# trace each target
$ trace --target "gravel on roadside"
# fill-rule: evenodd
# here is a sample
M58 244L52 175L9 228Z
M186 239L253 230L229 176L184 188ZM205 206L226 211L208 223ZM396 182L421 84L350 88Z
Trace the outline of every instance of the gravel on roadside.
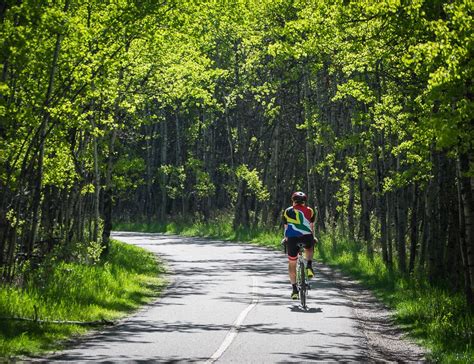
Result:
M423 348L412 341L407 337L405 332L394 323L392 311L377 299L371 291L363 287L359 282L335 269L318 262L316 266L316 279L319 272L332 280L346 297L350 299L360 329L364 334L367 340L367 356L368 362L379 363L417 363L429 362L426 358L428 353L427 349Z

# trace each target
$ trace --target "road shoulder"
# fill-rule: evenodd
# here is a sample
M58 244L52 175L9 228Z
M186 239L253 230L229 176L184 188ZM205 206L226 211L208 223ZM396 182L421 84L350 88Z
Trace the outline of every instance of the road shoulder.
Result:
M371 291L363 287L359 282L335 269L324 264L318 263L317 266L316 280L318 273L324 275L334 282L337 286L350 300L360 329L366 337L367 341L368 357L371 362L393 362L402 363L425 362L428 351L415 343L408 338L401 328L397 327L393 319L393 312L377 299Z

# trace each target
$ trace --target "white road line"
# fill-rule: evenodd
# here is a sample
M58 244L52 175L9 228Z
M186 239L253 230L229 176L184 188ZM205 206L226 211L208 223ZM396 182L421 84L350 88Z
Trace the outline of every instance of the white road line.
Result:
M234 322L232 326L221 345L216 351L205 363L208 364L213 363L220 358L227 349L231 344L237 335L240 328L243 322L248 314L258 303L258 299L256 289L256 279L257 278L253 277L252 297L252 301L250 305L243 310L238 317Z

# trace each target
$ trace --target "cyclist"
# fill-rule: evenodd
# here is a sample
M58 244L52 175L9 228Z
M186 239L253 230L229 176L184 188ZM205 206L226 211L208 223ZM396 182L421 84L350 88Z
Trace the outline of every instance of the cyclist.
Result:
M312 267L312 259L314 250L314 246L317 241L314 234L315 211L310 207L306 206L307 197L305 193L298 191L293 193L291 198L292 202L292 206L288 207L283 214L284 231L288 254L288 269L290 281L292 285L291 299L298 299L298 290L296 284L296 267L298 251L298 243L304 243L305 251L307 262L307 270L308 278L311 278L315 275Z

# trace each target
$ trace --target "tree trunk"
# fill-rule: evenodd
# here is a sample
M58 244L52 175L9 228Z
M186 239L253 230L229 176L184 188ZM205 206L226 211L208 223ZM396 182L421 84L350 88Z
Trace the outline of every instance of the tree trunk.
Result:
M165 166L168 162L167 161L167 155L168 135L167 124L166 119L163 118L160 123L160 131L161 135L160 142L161 140L160 160L161 166ZM160 217L160 219L162 222L166 220L167 208L167 201L168 203L166 186L167 182L167 177L165 173L161 173L161 179L160 183L161 189Z
M460 219L461 225L462 238L461 240L463 256L463 260L465 268L466 292L467 301L471 311L474 310L474 234L474 219L473 192L473 178L468 175L471 161L467 154L460 154L458 163L460 194L460 213L463 212Z
M105 179L105 187L103 190L103 214L104 224L102 236L102 242L103 250L101 256L104 257L108 255L110 247L110 236L112 228L113 193L112 188L112 181L113 163L115 151L115 142L117 133L115 128L111 131L111 136L109 142L109 151L107 159L107 165Z
M405 233L406 229L406 213L407 209L405 203L406 202L404 190L403 189L396 192L396 218L395 222L396 230L397 245L398 265L400 272L404 274L407 272L406 261L406 237Z
M154 157L154 149L155 127L154 123L145 127L147 136L146 139L146 187L145 208L145 213L148 224L152 223L151 222L154 211L153 184L153 172L155 164Z
M387 234L387 218L386 199L386 195L383 191L383 172L384 174L383 165L383 155L382 158L382 162L379 154L378 147L374 148L374 156L376 168L376 182L375 187L376 197L376 209L380 224L380 241L382 252L382 258L385 265L389 264L388 263ZM378 139L378 143L383 149L383 135L381 135L376 139Z
M30 234L25 249L26 254L29 256L33 253L34 244L37 239L40 219L39 214L42 195L44 159L46 135L47 134L50 117L49 111L47 110L54 88L54 83L58 62L62 39L63 37L61 33L56 34L56 40L51 67L49 74L48 88L47 88L43 110L43 119L40 127L39 138L39 143L37 165L37 169L34 184L34 188L32 204L32 220ZM67 12L69 5L69 0L66 0L63 12Z
M349 238L351 241L355 241L355 233L354 212L355 190L355 181L353 177L351 175L350 180L349 198L348 209L348 222Z
M412 273L414 270L417 251L418 239L418 223L417 219L418 203L418 187L416 183L413 185L412 208L410 222L410 246L409 269L409 273Z
M360 184L359 185L360 190L361 208L361 227L362 231L361 236L366 245L366 251L369 258L373 260L373 252L372 238L370 228L370 212L369 203L368 199L369 193L366 182L364 180L363 173L359 177Z
M389 245L387 220L386 195L384 194L378 199L379 207L379 214L381 239L382 257L384 263L387 267L389 263L389 258L388 247Z
M100 199L101 185L100 181L101 179L100 174L99 163L98 148L97 137L94 131L93 140L94 164L94 199L93 203L94 219L94 225L92 239L95 242L97 242L99 237L100 215ZM94 119L93 121L94 116L92 116L92 125L94 129L96 128Z
M175 113L175 117L176 137L176 144L175 142L176 150L176 160L177 166L182 166L183 164L182 146L181 143L182 143L181 138L181 129L179 117L179 109L177 109ZM186 213L186 199L187 201L186 191L183 191L183 195L181 197L181 213L184 217Z

